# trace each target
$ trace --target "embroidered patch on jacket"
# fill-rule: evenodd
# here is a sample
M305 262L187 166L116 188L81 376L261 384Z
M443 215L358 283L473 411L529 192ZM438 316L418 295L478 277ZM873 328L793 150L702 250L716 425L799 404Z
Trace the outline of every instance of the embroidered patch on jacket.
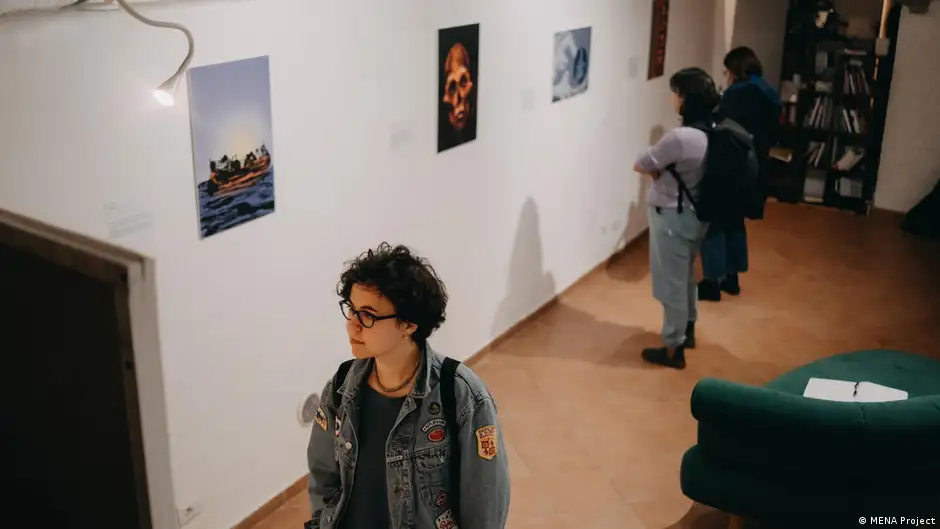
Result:
M488 425L477 429L475 433L477 441L478 455L482 458L488 460L494 459L498 454L498 436L497 427L493 425Z
M449 508L435 520L435 525L437 529L457 529L457 525L455 521L451 510Z
M445 436L445 431L441 428L437 428L428 433L427 437L430 442L434 443L438 443L444 440Z
M422 426L421 430L426 433L433 428L442 428L446 426L446 421L440 418L436 418L429 421Z
M440 413L441 411L441 407L440 403L437 402L433 402L429 404L428 410L430 413L435 415Z
M340 436L341 428L342 424L338 416L335 419L335 437L339 437Z
M321 406L318 406L316 410L315 423L324 431L326 431L328 427L326 415L323 410Z
M448 497L447 493L442 491L443 492L440 492L435 501L435 505L439 508L443 508L447 502Z

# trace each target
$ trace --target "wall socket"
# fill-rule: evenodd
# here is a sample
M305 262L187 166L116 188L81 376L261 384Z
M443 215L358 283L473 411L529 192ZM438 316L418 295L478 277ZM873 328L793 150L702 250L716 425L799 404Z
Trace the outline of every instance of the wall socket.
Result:
M189 524L201 514L201 508L197 503L183 509L179 509L177 512L179 526L183 527Z

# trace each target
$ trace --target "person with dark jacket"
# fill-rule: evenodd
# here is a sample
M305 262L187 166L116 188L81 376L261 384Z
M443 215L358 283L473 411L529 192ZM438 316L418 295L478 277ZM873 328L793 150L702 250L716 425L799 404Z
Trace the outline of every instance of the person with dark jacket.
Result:
M728 87L724 92L718 108L718 119L732 119L753 136L753 142L760 166L762 192L766 195L766 176L770 149L776 143L781 105L779 93L763 79L763 67L753 50L746 47L738 47L728 52L724 59L725 73ZM698 298L705 301L720 301L722 292L738 296L741 291L739 274L747 271L749 266L745 218L729 222L712 222L701 248L702 269L704 278L698 285ZM758 217L764 216L762 208Z

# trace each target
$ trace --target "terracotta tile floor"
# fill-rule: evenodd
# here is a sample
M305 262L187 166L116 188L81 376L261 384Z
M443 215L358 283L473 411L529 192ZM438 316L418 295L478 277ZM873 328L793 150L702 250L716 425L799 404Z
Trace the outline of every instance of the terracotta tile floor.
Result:
M770 204L766 221L750 224L751 271L742 277L743 296L702 306L697 349L690 353L688 368L682 372L645 366L639 361L638 350L657 342L661 310L651 297L645 241L636 243L606 270L594 274L564 295L560 303L512 336L474 366L497 396L511 460L513 485L510 528L664 529L724 527L724 515L693 504L679 490L678 472L681 455L696 439L695 423L689 412L689 396L695 382L706 375L758 385L809 360L854 349L888 347L918 352L940 358L940 244L908 237L897 228L898 218L884 214L865 217L807 206ZM255 529L299 529L308 515L307 499L302 493Z

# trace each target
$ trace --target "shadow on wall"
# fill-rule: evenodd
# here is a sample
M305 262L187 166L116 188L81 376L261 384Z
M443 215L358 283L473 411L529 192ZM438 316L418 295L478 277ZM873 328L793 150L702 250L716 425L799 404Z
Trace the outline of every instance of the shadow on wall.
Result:
M628 210L624 231L618 239L607 263L607 269L609 277L628 282L634 282L642 280L648 273L648 269L644 267L630 267L616 266L616 263L623 261L624 251L630 243L639 236L648 227L647 210L647 202L646 198L651 182L649 177L642 175L637 175L638 185L637 200L631 204ZM656 145L665 133L663 125L657 125L651 128L649 146ZM639 245L635 249L631 248L626 252L640 251ZM643 248L645 253L645 244Z
M529 196L523 205L510 262L506 296L498 308L492 328L492 336L497 337L532 313L556 295L556 285L552 274L543 270L543 256L539 214L535 201Z

